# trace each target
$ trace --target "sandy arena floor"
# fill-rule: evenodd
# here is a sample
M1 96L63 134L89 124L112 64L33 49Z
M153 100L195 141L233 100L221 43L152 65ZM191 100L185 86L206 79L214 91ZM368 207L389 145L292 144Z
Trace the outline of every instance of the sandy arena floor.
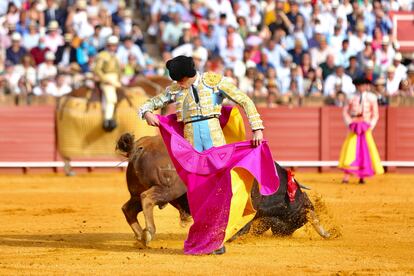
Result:
M163 274L266 275L330 274L341 275L414 274L414 175L385 175L371 180L365 185L350 184L344 185L339 184L341 174L297 174L296 178L313 189L310 193L314 200L319 198L318 208L326 205L328 212L321 211L326 228L334 229L339 235L337 239L323 240L309 226L305 226L289 238L276 238L267 233L264 237L247 236L227 245L227 254L220 256L184 256L182 249L187 230L179 226L178 212L173 207L155 211L158 235L149 248L144 248L135 241L120 209L128 197L124 175L120 173L82 175L70 178L59 175L0 176L0 275L29 274L136 274Z

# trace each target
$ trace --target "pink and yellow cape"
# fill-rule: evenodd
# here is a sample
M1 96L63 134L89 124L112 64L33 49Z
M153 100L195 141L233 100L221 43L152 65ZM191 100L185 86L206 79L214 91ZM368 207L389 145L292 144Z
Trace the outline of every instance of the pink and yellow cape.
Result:
M176 115L159 116L161 133L171 158L179 175L187 187L187 194L191 213L194 221L184 245L184 254L207 254L222 247L225 241L229 239L254 218L256 213L251 202L250 194L254 179L259 183L261 195L269 195L275 193L279 186L279 180L271 153L266 142L257 147L252 147L250 141L245 141L245 133L243 120L238 108L223 107L220 122L228 144L218 147L214 147L202 152L196 151L183 137L183 124L176 122Z
M356 175L361 178L372 176L375 174L383 174L384 170L381 164L381 160L368 123L364 122L352 122L349 127L351 131L348 135L342 147L338 167L342 169L347 173Z

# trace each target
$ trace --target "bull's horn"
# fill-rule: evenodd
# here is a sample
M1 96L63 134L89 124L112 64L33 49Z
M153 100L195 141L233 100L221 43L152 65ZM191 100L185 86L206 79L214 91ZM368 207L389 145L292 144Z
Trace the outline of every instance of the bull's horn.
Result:
M299 184L298 182L299 187L306 190L311 190L311 188L306 186L302 184Z

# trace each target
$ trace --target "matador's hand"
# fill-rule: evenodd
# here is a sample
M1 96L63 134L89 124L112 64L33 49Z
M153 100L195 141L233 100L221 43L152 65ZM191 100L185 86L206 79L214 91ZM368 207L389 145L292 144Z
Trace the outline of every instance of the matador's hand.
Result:
M263 133L261 129L257 129L259 130L255 130L253 133L252 145L256 147L260 145L262 143L263 137Z
M153 126L159 126L159 120L156 115L155 115L151 112L147 111L146 113L145 111L144 117L146 120L148 125Z

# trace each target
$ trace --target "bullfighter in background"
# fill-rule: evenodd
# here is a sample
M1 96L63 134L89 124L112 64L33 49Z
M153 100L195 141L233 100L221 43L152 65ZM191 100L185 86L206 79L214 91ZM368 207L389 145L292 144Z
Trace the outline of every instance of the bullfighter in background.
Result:
M266 142L262 142L264 128L259 114L250 98L222 75L208 72L201 74L196 71L193 58L184 56L178 56L168 61L166 65L170 76L175 82L168 87L165 92L149 100L140 108L139 114L150 126L159 126L161 133L177 172L187 186L189 205L194 222L190 229L184 248L185 254L225 254L224 243L255 217L255 211L251 203L250 193L254 178L259 182L262 194L272 194L277 190L279 182L270 151ZM222 108L223 98L228 98L241 106L245 112L253 133L253 141L245 141L245 133L243 121L237 108ZM172 102L176 103L176 114L165 117L154 115L153 111L161 108Z
M384 172L376 145L372 135L372 131L375 127L379 118L377 98L373 93L368 92L370 81L366 79L357 79L353 82L357 89L356 93L352 97L344 108L343 113L344 120L350 131L342 147L339 162L339 166L344 172L343 183L348 183L351 174L356 175L359 179L359 184L365 184L364 178L372 176L376 174L383 174Z
M100 87L104 95L103 111L104 115L103 127L105 131L111 131L116 128L117 125L114 116L115 106L117 102L117 88L121 88L121 68L120 63L117 57L116 58L116 53L119 41L118 37L114 36L110 36L107 40L106 50L100 52L96 58L95 66L94 66L93 70L98 79L100 83Z

